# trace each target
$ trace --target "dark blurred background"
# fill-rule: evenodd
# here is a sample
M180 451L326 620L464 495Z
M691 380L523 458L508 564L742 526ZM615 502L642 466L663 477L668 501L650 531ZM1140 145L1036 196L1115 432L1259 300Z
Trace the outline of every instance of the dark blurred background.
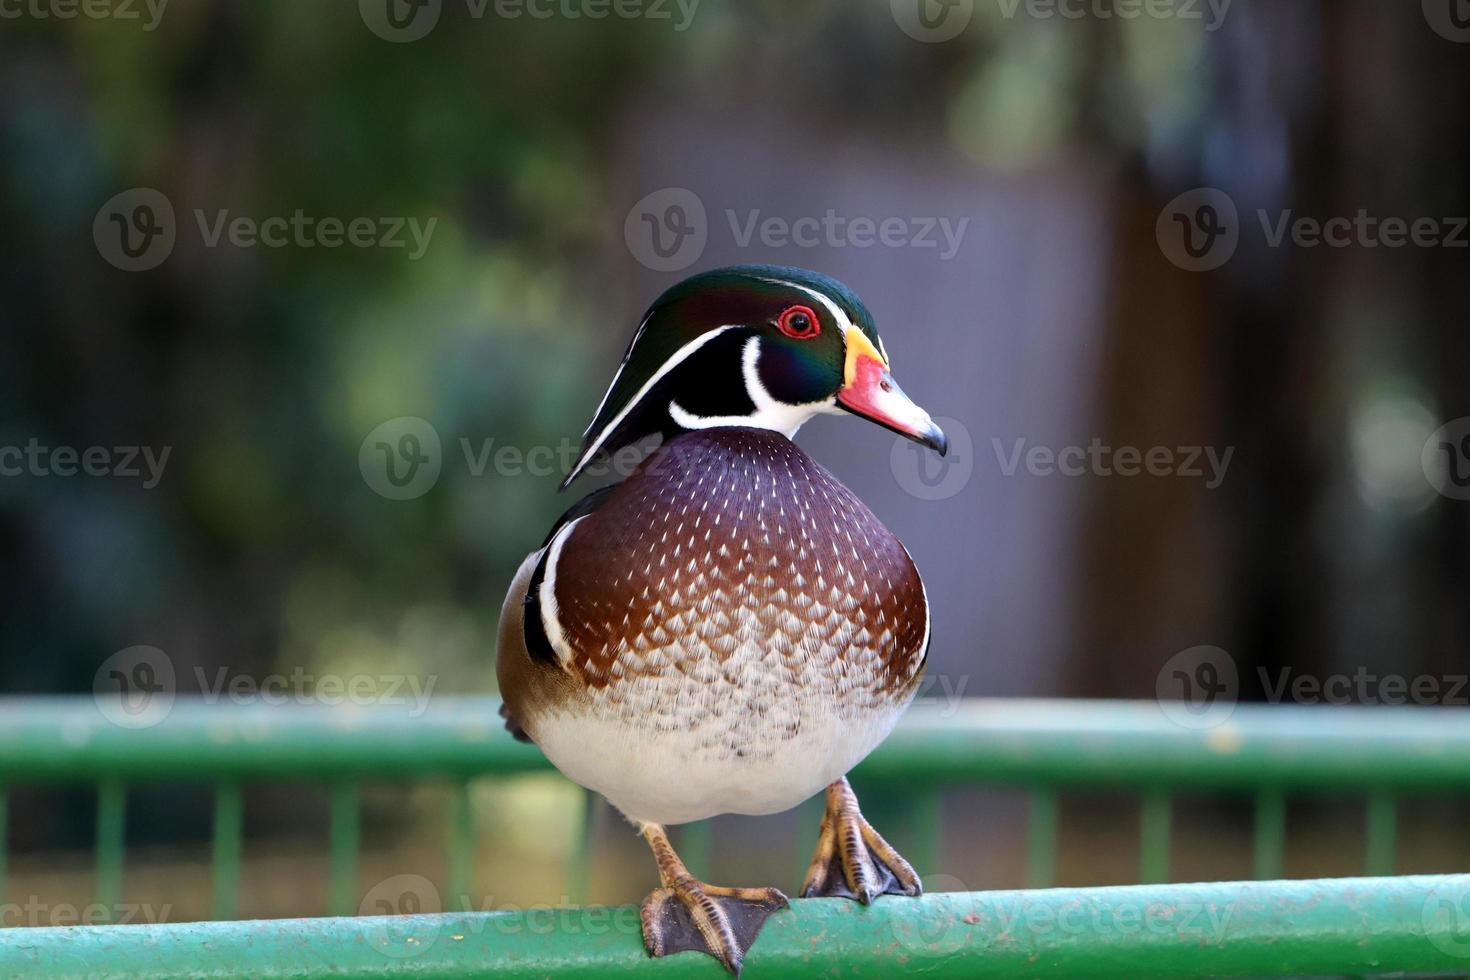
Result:
M164 651L181 695L198 693L200 676L410 676L441 694L494 692L493 647L500 600L518 562L574 497L555 489L644 306L683 275L733 261L805 265L847 281L873 310L903 387L950 429L957 450L942 467L853 419L818 418L798 440L859 493L907 544L924 572L935 612L931 696L1156 697L1174 658L1206 645L1228 656L1241 699L1267 698L1270 678L1370 671L1450 680L1469 671L1470 502L1470 289L1470 10L1464 0L1236 0L1232 3L985 0L663 0L612 8L589 0L402 0L118 2L89 13L62 0L0 4L0 448L0 633L0 693L88 693L108 658L140 644ZM314 897L291 873L319 857L325 802L264 790L249 805L246 915L308 911ZM555 897L545 821L575 822L575 795L551 777L489 795L486 870L504 900ZM11 831L18 891L61 891L86 878L92 797L59 790L15 793ZM167 892L188 913L190 847L207 848L209 795L140 790L130 801L129 888ZM365 878L410 869L416 849L437 854L439 799L386 793L369 815ZM979 795L948 804L971 819L947 844L968 887L1015 882L1019 859L995 854L1015 806ZM593 895L627 900L647 875L637 843L610 818L606 858ZM410 433L434 460L417 485L386 483L376 448ZM1126 879L1101 848L1082 848L1060 868L1075 883ZM1107 449L1068 475L1044 459L1094 445ZM1470 854L1438 848L1422 870L1464 870ZM1156 472L1127 473L1121 448L1154 454ZM1331 817L1309 812L1307 827L1326 827L1317 854L1332 854ZM1200 845L1195 875L1229 876ZM1087 834L1110 803L1080 804ZM1205 839L1225 824L1181 820Z

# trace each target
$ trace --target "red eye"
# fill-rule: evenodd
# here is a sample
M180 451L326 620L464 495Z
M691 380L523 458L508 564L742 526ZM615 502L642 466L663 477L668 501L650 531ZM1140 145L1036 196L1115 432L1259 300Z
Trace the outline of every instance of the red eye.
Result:
M816 314L811 308L803 305L795 305L784 310L777 319L777 326L783 334L798 339L810 339L820 334L820 324Z

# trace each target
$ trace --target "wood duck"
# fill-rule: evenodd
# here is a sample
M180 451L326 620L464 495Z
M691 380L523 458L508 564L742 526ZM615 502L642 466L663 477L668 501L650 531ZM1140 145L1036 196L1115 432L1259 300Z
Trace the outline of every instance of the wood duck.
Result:
M886 738L919 686L931 633L924 585L905 547L850 490L791 441L802 424L818 413L854 413L945 454L948 440L937 425L897 387L871 315L853 292L832 278L792 267L738 266L701 273L670 288L648 309L583 439L583 449L563 488L593 460L657 433L663 442L624 480L575 503L521 565L503 605L496 665L508 729L535 743L568 778L604 796L636 825L654 853L661 884L640 907L645 944L652 957L688 949L709 952L735 974L765 918L788 903L779 889L714 887L690 875L669 842L664 827L728 813L767 814L789 809L826 788L826 811L801 896L842 896L866 903L883 894L919 895L922 887L911 866L864 820L845 774Z

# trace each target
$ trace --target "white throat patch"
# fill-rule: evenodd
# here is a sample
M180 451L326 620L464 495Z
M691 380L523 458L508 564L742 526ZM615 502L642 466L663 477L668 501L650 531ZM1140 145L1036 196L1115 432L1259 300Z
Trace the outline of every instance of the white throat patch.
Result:
M699 416L687 411L674 400L669 403L669 413L674 422L683 428L692 430L718 427L741 426L773 430L792 438L803 424L816 414L823 412L838 413L834 396L814 402L793 405L776 400L767 390L759 377L760 337L751 337L742 349L742 377L747 395L756 408L748 415Z

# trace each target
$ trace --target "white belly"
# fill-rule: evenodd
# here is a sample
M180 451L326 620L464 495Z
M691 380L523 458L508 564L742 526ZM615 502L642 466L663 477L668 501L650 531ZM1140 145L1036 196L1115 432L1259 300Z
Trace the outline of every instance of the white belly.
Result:
M573 781L600 793L632 820L674 825L726 813L764 815L792 808L848 772L889 734L909 700L875 697L848 684L837 664L798 679L780 658L749 653L717 666L704 663L702 677L677 672L626 679L617 685L589 692L590 700L538 717L531 735L550 761Z

